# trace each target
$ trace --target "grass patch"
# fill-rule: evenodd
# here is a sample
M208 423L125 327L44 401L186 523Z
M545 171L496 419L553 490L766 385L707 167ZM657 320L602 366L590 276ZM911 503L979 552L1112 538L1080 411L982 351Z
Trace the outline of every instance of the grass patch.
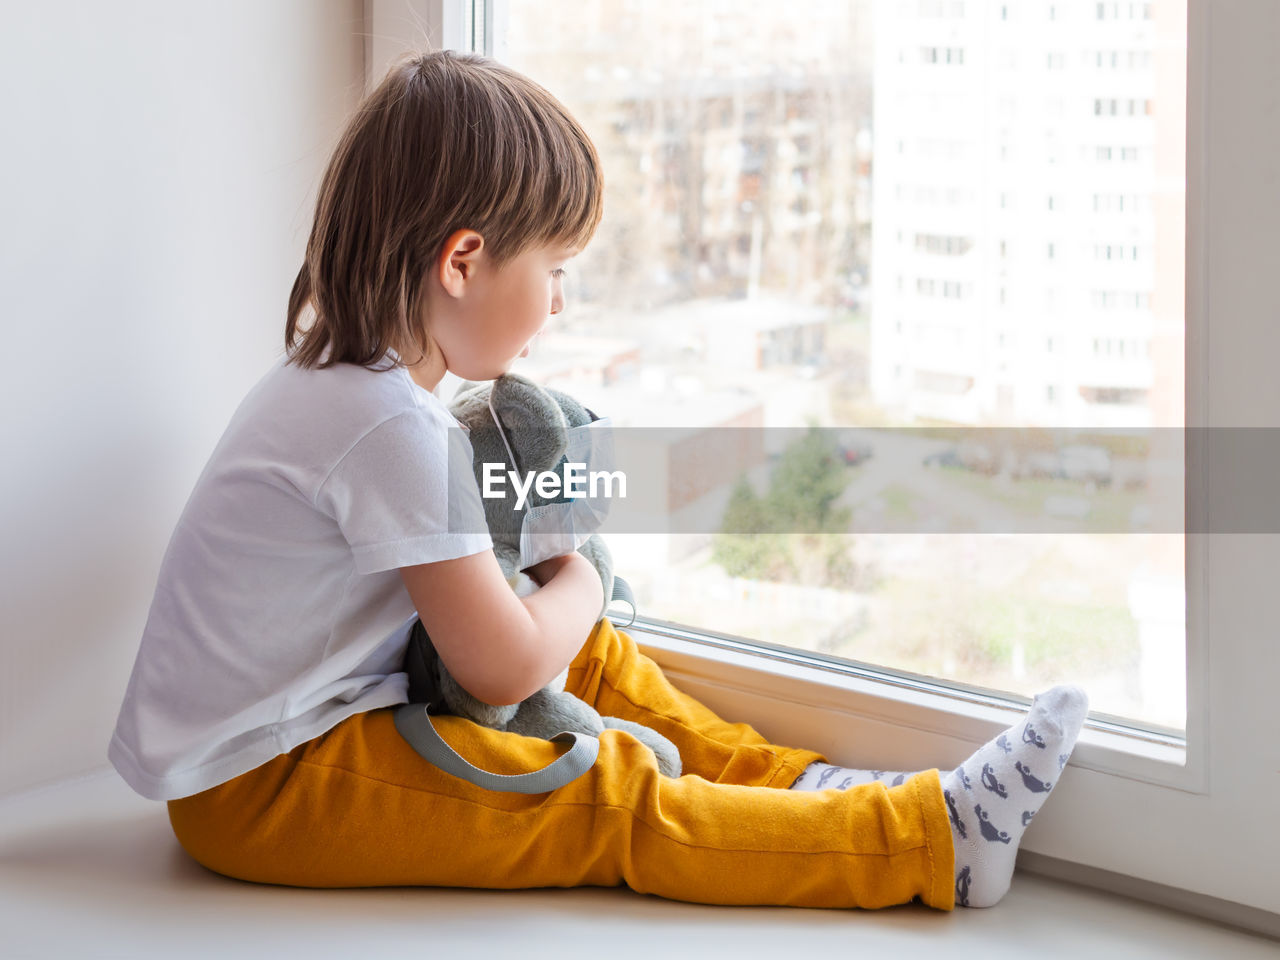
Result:
M915 505L919 498L914 495L910 490L899 484L892 484L881 491L877 496L884 501L887 516L897 519L914 520L917 515Z
M1016 582L1000 588L977 587L958 571L953 578L921 579L889 576L879 582L872 619L842 636L834 653L928 675L952 676L964 682L1002 686L1015 671L1056 683L1060 677L1130 672L1139 655L1138 629L1124 602L1066 602L1040 596L1036 586L1043 575L1030 570Z

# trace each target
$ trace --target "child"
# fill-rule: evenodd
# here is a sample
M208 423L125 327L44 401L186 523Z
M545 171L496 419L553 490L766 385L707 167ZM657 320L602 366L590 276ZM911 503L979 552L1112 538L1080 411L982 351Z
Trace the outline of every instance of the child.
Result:
M442 52L399 63L361 107L338 145L324 178L306 257L290 298L285 353L240 405L195 487L170 542L108 756L126 781L145 797L167 801L174 834L191 856L214 871L246 880L304 886L446 885L497 888L620 884L673 899L713 903L880 907L919 898L935 908L993 905L1007 888L1019 839L1071 751L1086 708L1080 692L1062 687L1037 700L1028 716L952 772L924 771L890 786L825 764L818 753L772 745L747 725L727 723L671 686L628 636L601 619L602 587L591 565L577 553L540 562L528 570L542 588L523 600L510 591L494 558L464 440L433 390L447 370L474 381L496 378L564 304L559 280L564 263L584 247L600 220L602 180L595 148L560 104L530 80L483 58ZM602 711L656 728L680 748L686 776L662 778L648 749L620 731L606 731L594 766L560 790L534 795L487 791L429 766L396 731L391 708L407 700L402 660L413 619L419 616L450 671L473 695L495 704L518 702L570 666L568 689ZM557 745L440 716L435 726L455 751L501 774L537 769L556 759ZM450 444L466 475L450 477Z

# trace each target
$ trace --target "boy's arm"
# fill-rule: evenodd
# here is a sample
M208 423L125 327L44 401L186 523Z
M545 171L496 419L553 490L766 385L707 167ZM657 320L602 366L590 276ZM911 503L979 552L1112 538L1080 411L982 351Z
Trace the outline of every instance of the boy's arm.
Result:
M495 705L518 703L556 677L582 648L603 606L603 587L596 569L578 552L544 561L526 571L543 587L526 598L518 598L510 588L491 549L468 557L401 568L402 578L434 647L455 680L478 700Z

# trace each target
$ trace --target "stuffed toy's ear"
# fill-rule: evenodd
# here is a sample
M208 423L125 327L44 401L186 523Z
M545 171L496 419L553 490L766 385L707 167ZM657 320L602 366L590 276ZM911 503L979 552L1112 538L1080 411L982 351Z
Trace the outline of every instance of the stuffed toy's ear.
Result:
M448 405L451 413L471 431L492 425L492 417L488 408L488 398L491 387L489 383L476 384L468 381L463 383Z
M547 392L560 407L569 427L576 427L585 425L600 418L574 398L558 390L547 388Z

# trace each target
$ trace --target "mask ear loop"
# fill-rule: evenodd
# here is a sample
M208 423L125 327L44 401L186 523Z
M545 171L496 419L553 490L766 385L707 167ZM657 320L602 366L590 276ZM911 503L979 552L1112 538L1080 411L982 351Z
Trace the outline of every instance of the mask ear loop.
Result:
M496 412L492 404L492 391L491 389L487 399L487 403L493 420L510 458L512 469L519 470L519 465L517 461L513 450L507 438L506 433Z

